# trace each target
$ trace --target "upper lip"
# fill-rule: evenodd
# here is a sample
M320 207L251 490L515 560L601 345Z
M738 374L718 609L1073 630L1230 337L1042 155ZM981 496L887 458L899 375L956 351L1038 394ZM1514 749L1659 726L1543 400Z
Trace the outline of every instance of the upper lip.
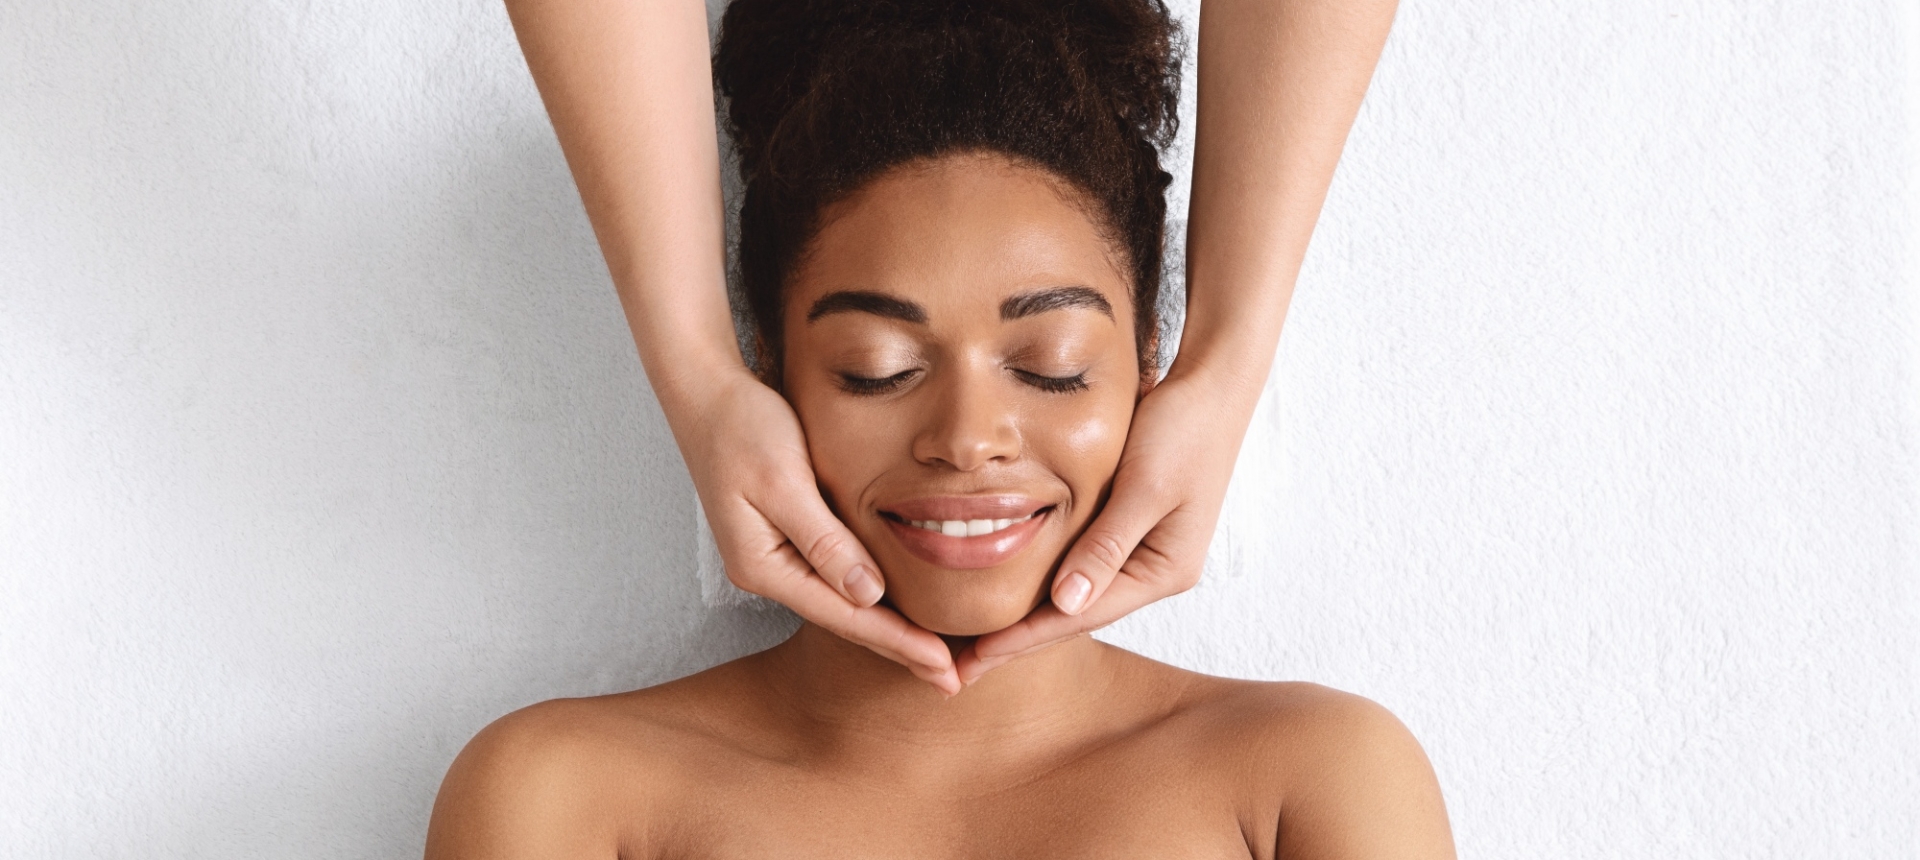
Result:
M1022 495L988 495L984 496L939 496L911 499L881 507L881 512L908 520L929 521L959 521L989 519L1020 519L1050 505L1046 502Z

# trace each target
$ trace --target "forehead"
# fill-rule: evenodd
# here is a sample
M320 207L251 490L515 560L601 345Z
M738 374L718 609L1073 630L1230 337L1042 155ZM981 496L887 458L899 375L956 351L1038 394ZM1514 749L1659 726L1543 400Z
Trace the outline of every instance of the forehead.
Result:
M790 282L786 304L789 323L817 297L838 290L882 291L920 302L937 315L941 308L997 306L1006 296L1040 287L1080 285L1102 292L1116 313L1130 313L1127 277L1118 253L1068 185L1044 171L990 154L968 154L902 166L889 171L822 213L822 225Z

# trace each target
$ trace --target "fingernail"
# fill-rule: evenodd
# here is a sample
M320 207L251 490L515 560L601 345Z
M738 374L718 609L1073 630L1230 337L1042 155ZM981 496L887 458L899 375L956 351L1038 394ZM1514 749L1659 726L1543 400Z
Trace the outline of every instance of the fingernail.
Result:
M954 663L950 661L924 662L917 664L931 677L937 677L947 675L955 672L956 668Z
M1069 615L1076 615L1083 609L1092 589L1091 581L1083 574L1076 572L1068 576L1055 592L1055 603L1060 610Z
M946 699L950 699L964 688L964 684L957 683L957 677L950 682L945 672L928 679L942 695Z
M878 580L868 568L861 564L849 572L843 581L843 586L847 594L860 606L871 606L879 600L883 590Z

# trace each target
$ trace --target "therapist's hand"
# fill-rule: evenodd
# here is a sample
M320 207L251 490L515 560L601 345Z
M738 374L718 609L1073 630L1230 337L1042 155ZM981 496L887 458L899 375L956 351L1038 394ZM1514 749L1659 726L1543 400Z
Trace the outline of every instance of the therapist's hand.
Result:
M968 684L996 667L1057 642L1103 627L1139 608L1193 587L1199 579L1237 455L1266 374L1217 377L1198 371L1182 373L1179 367L1144 397L1136 411L1107 504L1063 559L1053 582L1052 598L1013 626L982 636L956 660L960 679Z
M874 604L885 591L879 568L856 537L828 508L819 490L798 419L784 398L743 369L725 371L698 388L697 402L677 403L676 432L730 580L742 589L782 603L806 619L901 664L948 695L962 687L947 645L936 635L908 621L894 610Z

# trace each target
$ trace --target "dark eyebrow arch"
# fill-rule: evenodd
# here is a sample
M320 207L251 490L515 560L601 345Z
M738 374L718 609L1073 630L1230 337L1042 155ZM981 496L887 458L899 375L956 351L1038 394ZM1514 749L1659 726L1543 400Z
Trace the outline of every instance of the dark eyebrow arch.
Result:
M928 318L925 309L916 303L874 291L835 291L814 302L806 319L810 323L824 316L838 313L861 312L918 324L925 324Z
M1040 290L1013 296L1002 303L999 314L1004 322L1049 311L1073 308L1082 308L1096 310L1113 319L1114 315L1111 305L1097 290L1084 286L1067 286Z

